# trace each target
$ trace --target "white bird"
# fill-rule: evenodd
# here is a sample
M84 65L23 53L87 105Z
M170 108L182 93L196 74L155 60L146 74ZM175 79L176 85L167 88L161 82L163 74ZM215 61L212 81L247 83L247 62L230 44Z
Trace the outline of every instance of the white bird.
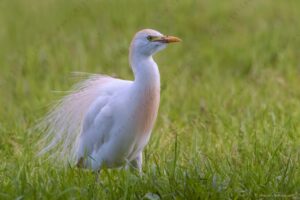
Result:
M75 86L68 96L63 98L41 122L39 126L44 128L45 136L43 140L43 144L47 143L47 146L41 150L40 154L51 151L53 157L68 162L75 161L78 167L89 168L93 170L99 170L104 167L112 168L121 166L126 163L141 171L142 167L142 152L145 146L148 142L156 119L159 106L160 96L160 76L157 64L153 60L152 55L165 48L168 43L181 42L179 38L172 36L166 36L152 29L145 29L136 33L130 45L129 59L134 75L134 80L132 81L118 79L107 76L95 75Z

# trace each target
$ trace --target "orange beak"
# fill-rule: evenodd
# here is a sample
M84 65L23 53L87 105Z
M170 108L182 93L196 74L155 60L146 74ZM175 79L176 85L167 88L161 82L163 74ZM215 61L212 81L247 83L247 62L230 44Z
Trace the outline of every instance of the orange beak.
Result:
M164 43L172 43L179 42L183 41L179 38L174 36L164 36L156 38L152 41L156 41Z

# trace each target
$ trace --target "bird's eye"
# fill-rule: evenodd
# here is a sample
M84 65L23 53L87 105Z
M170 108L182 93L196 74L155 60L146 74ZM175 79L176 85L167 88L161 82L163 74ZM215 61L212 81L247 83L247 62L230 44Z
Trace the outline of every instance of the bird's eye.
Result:
M151 35L147 36L147 40L150 41L152 41L153 37L154 36L149 36Z

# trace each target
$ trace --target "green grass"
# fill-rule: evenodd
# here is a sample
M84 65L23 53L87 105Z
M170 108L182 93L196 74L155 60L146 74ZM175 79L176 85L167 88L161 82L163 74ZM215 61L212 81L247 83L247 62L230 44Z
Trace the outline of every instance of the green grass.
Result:
M283 1L238 0L222 1L195 0L107 1L94 0L90 1L72 0L68 1L2 0L0 6L0 199L157 199L300 199L300 25L300 1L295 0ZM125 170L102 170L101 182L97 182L93 173L71 167L63 168L35 156L36 151L34 147L40 134L30 131L38 119L44 115L49 104L59 97L53 90L68 90L75 81L70 76L71 72L81 71L114 75L126 79L133 79L128 63L128 46L133 35L137 30L148 27L181 37L183 41L154 56L160 68L162 85L160 111L152 138L144 153L143 177Z

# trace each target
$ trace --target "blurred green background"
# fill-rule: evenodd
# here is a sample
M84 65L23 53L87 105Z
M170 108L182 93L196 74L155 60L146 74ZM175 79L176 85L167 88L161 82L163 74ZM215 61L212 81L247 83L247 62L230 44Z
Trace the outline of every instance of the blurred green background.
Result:
M84 1L76 0L62 1L54 0L42 1L0 0L0 158L0 199L34 199L38 198L63 199L75 198L90 199L213 199L300 198L300 172L299 165L300 143L300 11L300 1L240 0L220 1L197 0L106 1L98 0ZM140 177L125 170L105 170L101 175L101 183L95 182L93 173L70 168L61 168L35 156L36 151L33 147L40 133L29 134L36 121L45 114L48 105L61 96L53 92L68 90L76 81L70 74L75 71L106 74L126 79L134 78L128 63L128 47L135 32L144 28L152 28L169 35L175 35L183 39L182 43L171 46L154 56L160 68L162 87L160 111L152 138L145 152L144 176Z

